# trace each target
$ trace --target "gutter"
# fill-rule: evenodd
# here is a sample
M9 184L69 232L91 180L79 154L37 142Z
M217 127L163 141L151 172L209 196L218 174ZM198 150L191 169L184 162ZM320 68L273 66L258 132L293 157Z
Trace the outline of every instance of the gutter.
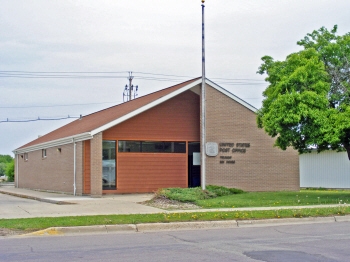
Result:
M72 143L72 141L78 142L80 141L89 140L93 138L91 132L88 132L84 133L72 136L46 142L31 146L30 146L23 148L16 149L12 152L15 154L27 153L33 151L44 149L52 147L59 146Z

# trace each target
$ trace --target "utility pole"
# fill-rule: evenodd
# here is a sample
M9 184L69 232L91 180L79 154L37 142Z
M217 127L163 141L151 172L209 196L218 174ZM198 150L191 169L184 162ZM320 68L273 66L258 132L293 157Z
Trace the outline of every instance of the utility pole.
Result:
M132 81L134 77L133 75L132 77L132 72L129 72L129 78L128 76L129 83L129 87L127 84L125 87L123 94L123 101L124 103L126 98L126 101L131 101L132 99L132 95L134 95L134 99L138 96L137 91L138 93L138 88L137 84L134 90L134 86L132 85Z
M129 101L133 100L132 99L132 81L134 77L132 76L132 72L129 72Z
M202 54L202 77L201 98L201 121L202 119L201 138L202 142L201 149L201 185L203 190L205 190L206 186L206 180L205 182L206 176L205 172L206 170L206 151L205 153L206 147L205 145L206 141L206 114L205 83L205 33L204 18L205 0L202 0Z

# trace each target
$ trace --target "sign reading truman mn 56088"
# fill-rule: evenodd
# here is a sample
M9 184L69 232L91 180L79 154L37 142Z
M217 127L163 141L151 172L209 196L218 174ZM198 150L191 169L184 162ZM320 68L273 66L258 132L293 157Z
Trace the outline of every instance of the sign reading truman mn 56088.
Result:
M248 147L249 148L250 147L250 143L236 143L236 147L235 148L235 143L219 143L219 152L222 153L240 153L245 154ZM232 156L226 155L224 156L220 156L220 164L235 164L235 160L232 160Z

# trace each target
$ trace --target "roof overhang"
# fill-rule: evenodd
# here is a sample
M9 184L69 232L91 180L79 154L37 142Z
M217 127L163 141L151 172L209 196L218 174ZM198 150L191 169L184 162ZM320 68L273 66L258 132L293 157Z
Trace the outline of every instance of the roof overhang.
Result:
M12 152L15 154L19 154L48 148L63 145L81 141L88 140L93 138L90 132L88 132L80 134L51 141L23 148L17 149Z
M257 109L253 106L236 96L225 89L221 87L213 82L207 79L206 80L206 84L207 84L216 89L225 95L229 97L237 102L255 113L256 111L257 113Z

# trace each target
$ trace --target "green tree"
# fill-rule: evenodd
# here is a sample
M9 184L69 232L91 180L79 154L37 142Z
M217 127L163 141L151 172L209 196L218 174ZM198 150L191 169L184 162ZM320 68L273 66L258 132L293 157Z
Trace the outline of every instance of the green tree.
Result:
M0 163L10 163L13 159L10 155L0 155Z
M13 159L11 162L7 164L7 167L5 172L7 177L8 177L8 181L13 182L14 180L14 168L15 164Z
M1 176L5 175L5 172L7 165L6 163L0 163L0 176Z
M341 151L346 149L350 160L350 69L349 65L350 57L350 33L340 36L336 36L337 26L334 26L333 30L329 31L323 27L307 35L297 43L305 48L302 51L288 55L285 61L274 61L272 57L266 56L262 58L263 62L258 71L259 74L267 74L266 80L270 84L263 93L264 98L262 107L257 113L257 123L259 128L263 128L271 137L277 137L275 145L284 150L291 146L301 153L308 152L315 146L319 152L330 149Z

